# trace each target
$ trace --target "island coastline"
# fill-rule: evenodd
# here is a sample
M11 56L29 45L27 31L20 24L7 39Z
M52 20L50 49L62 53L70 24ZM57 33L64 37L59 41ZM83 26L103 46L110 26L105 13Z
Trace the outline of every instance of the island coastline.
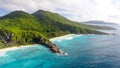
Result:
M21 48L33 46L37 45L41 45L39 44L32 44L30 45L24 45L16 46L5 48L0 49L0 56L4 53L8 51L11 51L16 50ZM60 39L68 37L73 35L75 34L67 34L69 35L65 35L52 38L48 39L51 41L58 39ZM62 51L62 53L63 53L63 52Z

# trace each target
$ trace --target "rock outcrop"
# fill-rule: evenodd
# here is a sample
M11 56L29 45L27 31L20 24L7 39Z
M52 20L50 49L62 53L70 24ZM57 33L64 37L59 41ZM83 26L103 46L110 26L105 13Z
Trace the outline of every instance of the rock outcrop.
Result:
M41 38L40 41L40 43L44 45L45 47L49 48L52 52L56 53L61 54L63 53L58 46L57 46L51 42L47 41L46 42L44 38Z
M52 52L61 54L62 53L59 47L52 43L49 43L47 41L44 45L49 48Z

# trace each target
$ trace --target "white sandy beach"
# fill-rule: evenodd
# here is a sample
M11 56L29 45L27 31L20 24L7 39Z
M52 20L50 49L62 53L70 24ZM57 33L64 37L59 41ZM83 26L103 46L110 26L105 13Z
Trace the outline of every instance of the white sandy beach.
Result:
M22 45L19 47L17 46L11 47L0 49L0 56L6 56L6 52L11 51L12 51L22 48L33 46L33 45L28 45L24 46L26 45ZM34 44L34 45L38 45L39 44Z
M51 40L49 41L58 41L67 40L71 40L75 37L82 36L82 34L77 34L79 35L75 34L70 34L62 36L61 36L49 39Z
M50 41L59 40L68 39L72 39L72 35L75 35L73 34L67 34L69 35L58 36L60 37L51 38Z
M32 45L27 46L29 45L24 46L26 45L24 45L19 47L17 46L11 47L0 49L0 53L3 52L10 51L11 50L15 50L21 48L32 46Z

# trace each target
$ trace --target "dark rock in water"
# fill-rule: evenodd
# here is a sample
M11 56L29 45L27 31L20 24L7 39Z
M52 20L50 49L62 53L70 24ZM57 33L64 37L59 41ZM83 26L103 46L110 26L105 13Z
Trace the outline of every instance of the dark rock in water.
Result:
M52 52L61 54L62 52L61 53L59 46L58 48L55 44L48 42L47 41L44 45L49 48Z
M44 38L41 38L40 41L40 43L44 45L45 47L49 48L52 52L60 54L64 53L62 52L61 52L60 48L51 42L47 41L46 42Z

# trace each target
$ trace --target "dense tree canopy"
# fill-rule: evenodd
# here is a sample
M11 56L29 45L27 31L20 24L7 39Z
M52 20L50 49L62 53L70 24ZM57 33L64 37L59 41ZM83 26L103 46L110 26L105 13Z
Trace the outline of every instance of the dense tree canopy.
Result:
M47 11L40 10L36 12L32 14L31 14L21 11L15 11L8 14L2 17L0 17L0 48L7 47L11 45L11 44L13 45L17 45L30 44L41 43L40 40L42 38L44 38L45 41L49 41L50 42L48 38L50 38L63 35L72 33L83 34L104 34L104 33L97 31L91 27L90 27L87 25L80 24L76 22L71 21L63 17L58 14L49 12ZM4 45L6 46L3 46Z

